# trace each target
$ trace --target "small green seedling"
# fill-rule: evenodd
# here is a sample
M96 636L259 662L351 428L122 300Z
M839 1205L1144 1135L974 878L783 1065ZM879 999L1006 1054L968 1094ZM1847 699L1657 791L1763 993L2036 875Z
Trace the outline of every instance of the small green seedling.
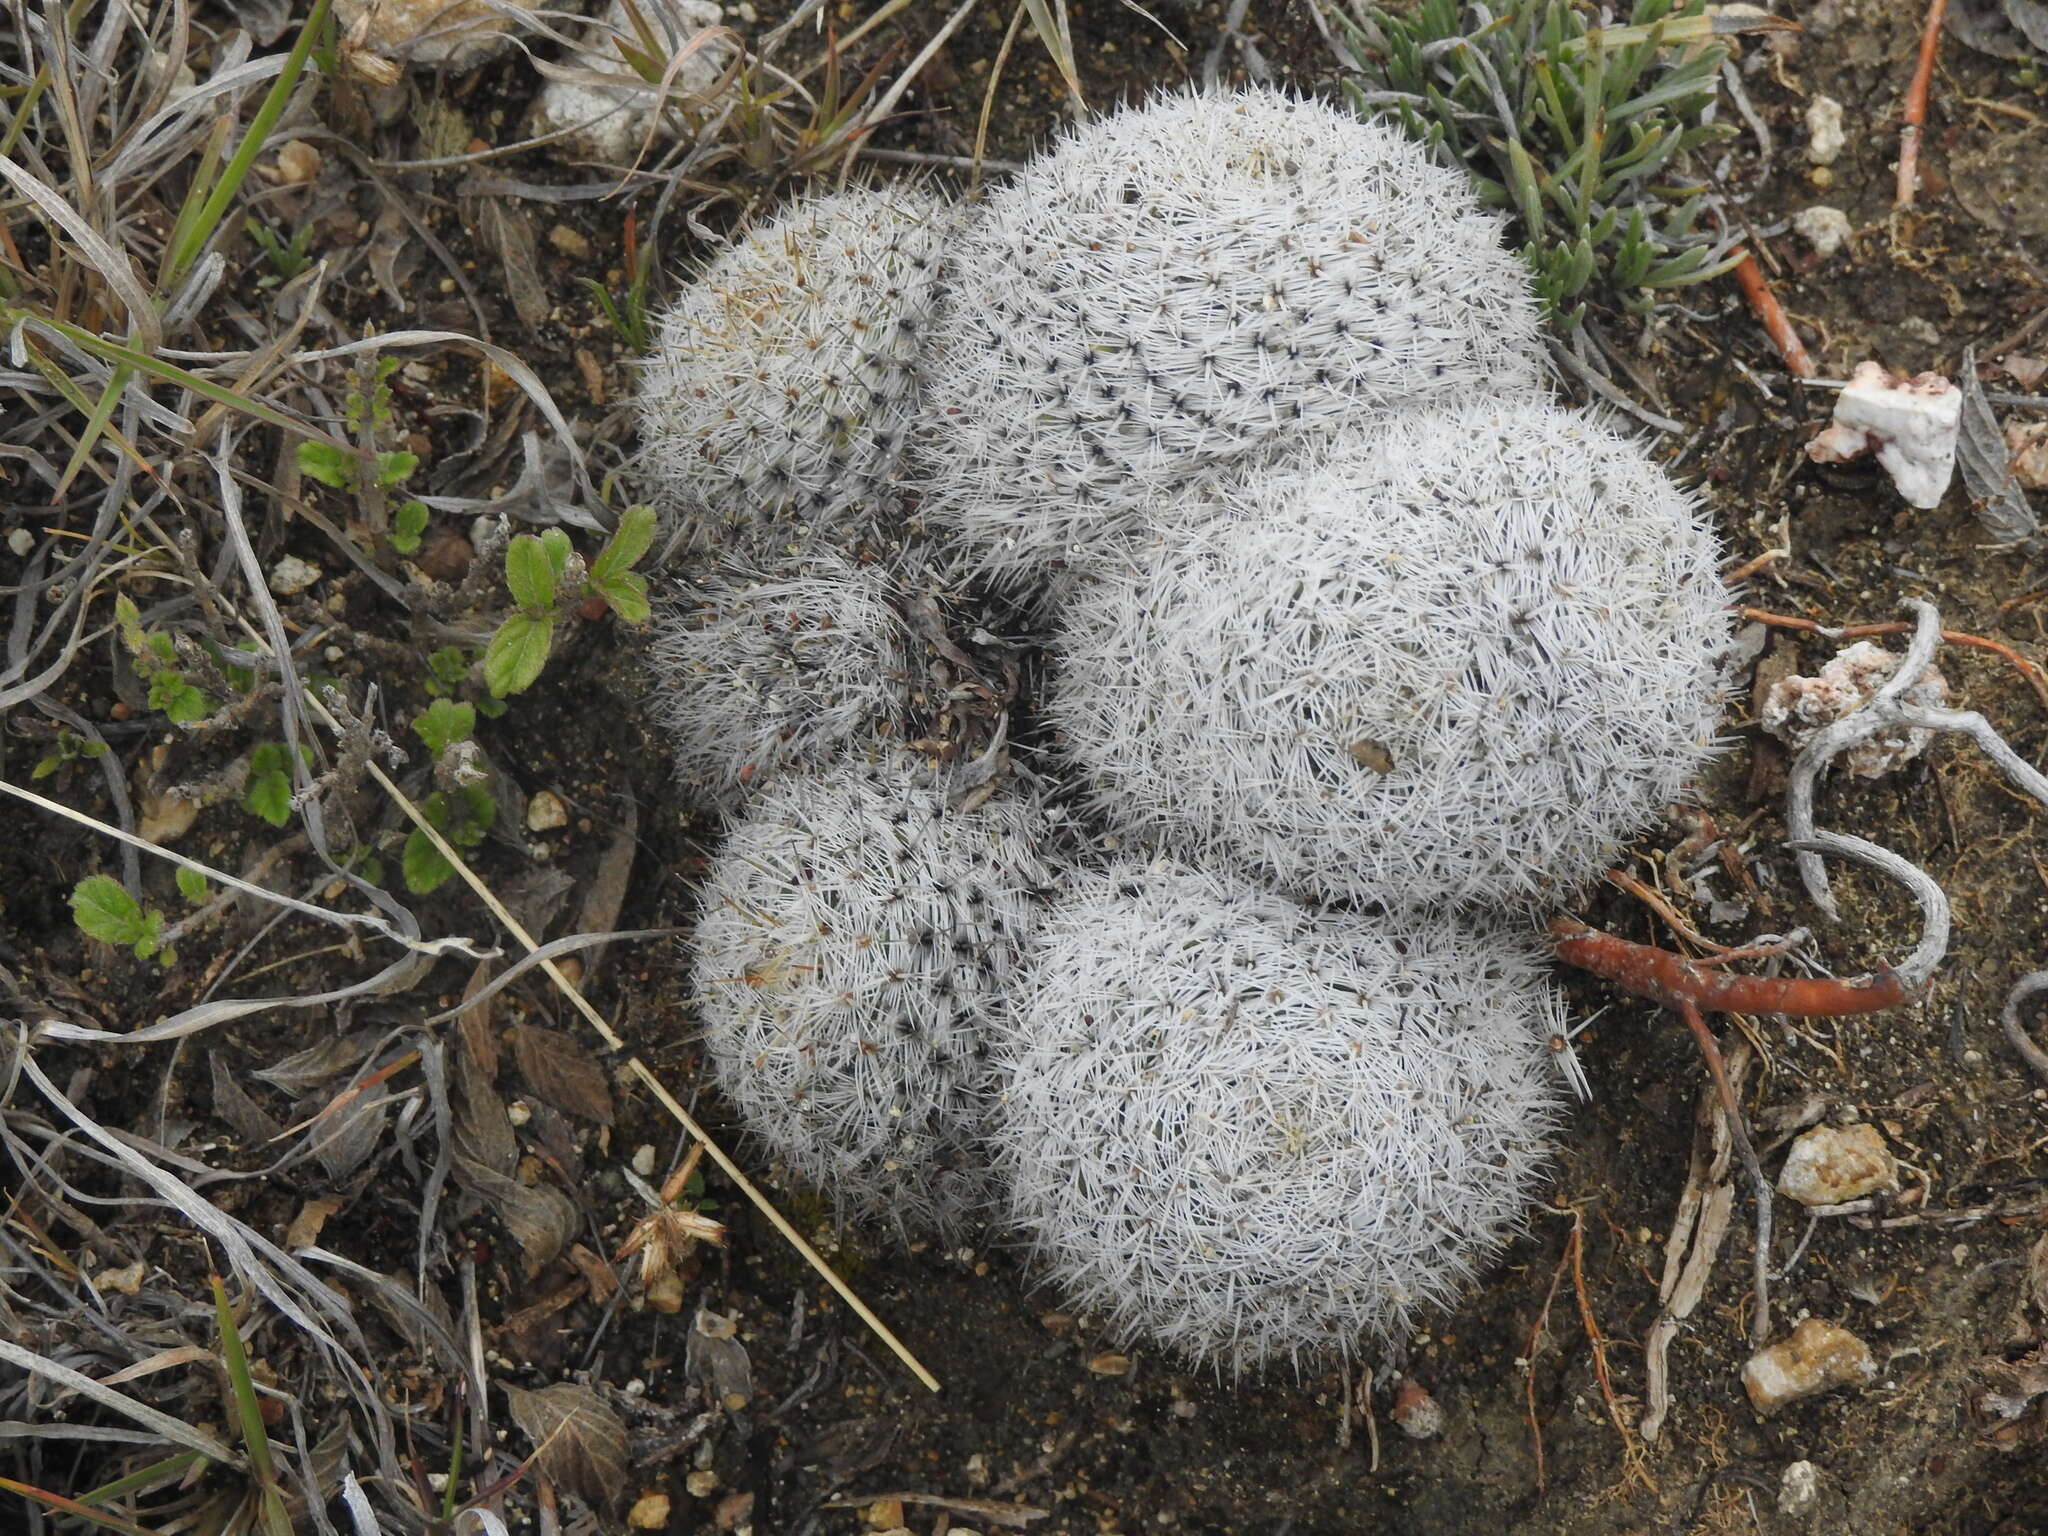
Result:
M624 243L626 286L616 298L599 279L587 278L579 279L589 291L624 346L635 355L648 352L653 346L653 331L648 302L653 272L653 247L640 247L637 235L637 217L635 211L627 210L624 226Z
M214 706L205 693L188 680L181 666L174 638L165 632L142 630L138 608L123 594L115 599L115 613L118 632L138 677L149 687L148 706L162 712L174 724L192 724L205 718Z
M494 797L479 785L465 785L449 791L436 791L420 805L429 822L458 849L467 849L479 842L495 820L497 809ZM439 697L412 723L415 732L436 758L471 738L478 712L472 704ZM439 887L455 870L424 830L415 828L405 843L402 868L408 889L417 894L428 894Z
M60 730L57 737L56 750L39 760L31 772L31 780L45 779L76 762L102 758L110 749L104 741L82 738L70 732Z
M657 522L651 507L639 506L626 510L610 543L585 568L561 528L549 528L540 535L521 534L506 549L507 584L518 610L503 622L487 648L484 659L485 684L498 699L526 690L537 680L545 666L562 608L597 600L627 623L644 623L651 613L646 579L632 569L651 547Z
M182 865L177 868L175 877L179 892L189 904L197 905L207 900L211 893L209 882L199 870Z
M76 925L91 939L128 947L138 959L157 958L167 967L175 963L175 951L163 945L164 914L156 908L146 908L115 879L104 874L85 878L75 886L70 899Z
M309 250L313 227L309 222L295 231L288 242L282 240L264 223L253 216L245 218L245 230L263 253L271 268L269 273L257 279L258 289L274 288L296 277L313 265Z
M419 466L419 457L412 451L381 446L389 438L394 416L391 380L402 364L396 356L381 356L363 370L359 385L344 396L344 417L350 435L360 451L353 453L332 443L309 441L298 444L295 457L302 473L323 485L358 496L366 520L372 527L386 527L394 550L407 556L418 549L428 522L429 508L417 499L407 499L387 516L386 493L401 490Z
M428 674L423 685L428 695L434 698L453 697L466 685L477 654L452 645L433 651L427 658ZM479 714L489 718L503 716L507 706L503 700L487 693L471 701Z
M282 742L266 742L251 750L248 776L244 787L243 808L277 828L282 828L290 818L293 791L289 751ZM310 764L311 749L301 744L301 758Z
M480 787L468 786L451 791L436 791L419 805L429 823L459 851L476 847L495 821L497 806L491 795ZM454 867L423 830L415 829L408 837L403 850L403 874L408 890L417 895L430 894L454 874Z

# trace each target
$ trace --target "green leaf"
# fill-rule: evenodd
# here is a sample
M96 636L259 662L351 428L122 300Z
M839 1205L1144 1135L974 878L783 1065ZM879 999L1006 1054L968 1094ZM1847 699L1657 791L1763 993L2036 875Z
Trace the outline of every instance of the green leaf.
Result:
M117 595L115 602L116 625L124 646L133 654L142 651L144 640L140 626L139 612L133 601L125 595Z
M377 452L375 459L375 483L380 488L389 488L405 481L417 467L419 462L417 455L403 450Z
M508 707L504 700L488 695L477 700L475 706L480 714L488 718L501 718L507 711Z
M551 527L544 530L539 538L554 576L558 579L565 571L572 548L569 538L560 527Z
M625 622L637 624L646 622L652 615L646 579L631 571L623 571L602 581L592 581L596 591L619 618Z
M180 865L176 871L175 877L178 889L187 902L196 905L206 900L210 892L210 886L205 876L196 869Z
M299 443L296 449L296 459L301 472L311 478L334 489L346 489L354 482L353 463L347 451L328 443L307 441Z
M282 828L290 819L292 789L290 778L283 772L274 770L262 773L252 772L246 783L242 806L274 827Z
M454 744L468 740L474 730L476 711L472 705L443 698L437 700L413 722L413 727L432 753L438 756Z
M525 609L551 610L555 602L557 567L553 564L541 539L529 534L521 534L512 539L506 551L506 571L508 587L515 601Z
M474 847L494 823L497 810L495 799L484 789L478 786L465 786L456 791L450 806L451 820L445 832L451 842L461 848Z
M534 617L521 614L508 618L491 640L485 654L483 666L485 682L492 694L500 698L523 691L536 681L544 668L551 646L554 623L553 615Z
M147 933L142 907L116 879L105 875L95 875L80 881L74 888L70 900L76 924L88 937L112 944L133 944Z
M590 575L593 585L599 585L637 565L651 547L657 526L656 516L652 508L644 505L631 507L623 514L612 540L590 565Z
M186 681L182 674L174 670L158 671L151 681L149 700L151 707L161 710L172 723L189 724L204 719L210 711L210 704L203 692Z
M460 684L467 675L470 660L467 654L461 647L449 646L433 651L427 658L429 672L434 679L446 687L454 687Z
M402 872L407 889L413 894L422 895L430 894L454 874L454 868L423 831L416 828L408 837L403 849Z
M32 769L31 776L32 782L46 778L54 774L63 763L64 759L60 754L52 753L39 760Z
M162 934L164 919L162 912L152 908L142 914L142 930L132 943L132 952L137 959L147 959L162 947ZM167 951L163 960L166 965L173 963L176 955Z
M418 549L429 518L429 510L423 502L411 500L404 503L396 510L391 541L394 548L400 554L411 554Z

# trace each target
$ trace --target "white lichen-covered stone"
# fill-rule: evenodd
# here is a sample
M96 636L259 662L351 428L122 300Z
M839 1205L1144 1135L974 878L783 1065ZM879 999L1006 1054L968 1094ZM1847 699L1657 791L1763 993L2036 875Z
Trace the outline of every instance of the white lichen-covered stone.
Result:
M1791 1145L1777 1185L1780 1192L1808 1207L1841 1204L1878 1191L1897 1188L1897 1165L1878 1128L1865 1122L1847 1126L1819 1126L1800 1134Z
M1314 100L1253 88L1233 94L1172 94L1080 126L985 201L960 236L954 289L936 322L926 424L915 463L928 517L967 536L984 568L1027 575L1092 552L1135 526L1194 474L1398 407L1487 391L1537 391L1544 376L1536 306L1520 258L1502 245L1500 219L1481 210L1466 177L1438 165L1399 129Z
M1350 1352L1363 1342L1405 1338L1419 1315L1450 1304L1518 1228L1549 1156L1562 1097L1546 1041L1560 1028L1560 1003L1529 943L1444 922L1323 920L1258 888L1206 873L1137 865L1077 879L1042 921L1028 966L1013 985L1000 1052L1006 1083L996 1139L1010 1218L1060 1294L1122 1333L1234 1374Z
M418 66L468 70L510 47L522 12L535 9L530 0L508 0L494 4L479 0L335 0L334 12L344 37L354 46Z
M823 1187L844 1214L907 1229L957 1233L974 1223L991 1197L987 1163L978 1145L997 1087L985 1025L1016 973L1052 873L1038 855L1040 819L1029 805L1001 793L972 811L951 811L946 784L896 761L785 775L743 812L705 874L694 941L693 996L719 1086L772 1155Z
M1961 419L1961 393L1951 381L1928 371L1910 378L1892 373L1874 360L1856 365L1847 387L1838 395L1830 426L1808 443L1807 454L1813 461L1839 463L1874 454L1908 504L1924 510L1938 506L1953 477Z
M1839 158L1846 144L1843 106L1838 100L1825 95L1816 95L1808 103L1804 116L1808 134L1807 157L1812 164L1819 166L1832 166Z
M1867 1345L1849 1331L1811 1316L1800 1323L1787 1338L1755 1354L1742 1368L1742 1380L1754 1408L1767 1417L1793 1401L1841 1386L1866 1384L1876 1378L1877 1368Z
M724 804L791 768L821 769L842 749L870 754L900 740L908 706L909 636L892 596L888 573L823 549L766 577L731 570L700 577L687 597L661 612L647 657L652 710L667 732L680 778Z
M1841 209L1826 205L1813 205L1800 210L1792 216L1792 226L1822 260L1834 256L1847 244L1853 234L1853 227L1847 215Z
M662 88L643 79L631 68L618 42L656 57L665 69L680 54L685 55L666 87L669 101L702 99L717 86L731 64L732 50L723 40L701 37L707 29L721 25L724 14L715 0L636 0L637 13L653 33L651 49L621 0L612 0L579 48L562 62L565 68L596 79L549 75L530 108L529 133L564 135L556 142L570 155L615 164L631 163L653 136L656 143L669 137L661 111Z
M1604 869L1621 841L1653 820L1712 754L1720 713L1720 660L1731 630L1713 535L1695 498L1678 490L1638 445L1583 415L1545 402L1477 403L1406 412L1287 468L1244 475L1212 496L1160 504L1161 532L1065 595L1053 643L1047 713L1099 816L1122 831L1159 838L1186 860L1253 870L1302 895L1403 906L1513 903L1568 889Z
M829 541L840 515L881 490L903 447L918 405L923 332L938 298L952 213L929 192L898 184L801 199L736 239L685 287L662 321L638 398L645 468L668 508L692 525L694 541L765 558Z
M1838 652L1815 677L1793 676L1780 679L1767 692L1757 715L1762 727L1797 751L1817 732L1864 705L1897 671L1901 657L1871 642L1859 641ZM1875 779L1920 756L1935 739L1931 730L1900 726L1875 735L1847 750L1841 757L1852 774ZM1949 699L1949 687L1941 671L1930 664L1902 696L1902 702L1925 708L1943 708Z

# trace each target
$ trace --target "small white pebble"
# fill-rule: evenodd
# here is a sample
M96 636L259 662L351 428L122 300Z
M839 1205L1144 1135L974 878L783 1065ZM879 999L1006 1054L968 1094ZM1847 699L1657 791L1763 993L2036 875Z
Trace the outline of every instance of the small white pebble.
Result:
M635 1173L643 1178L649 1177L655 1172L657 1154L656 1149L652 1144L641 1144L632 1155L631 1165Z
M515 1127L523 1126L530 1121L532 1114L531 1108L524 1101L514 1100L507 1108L507 1116L511 1124Z
M278 596L293 596L305 591L322 579L324 572L317 566L295 555L286 555L271 570L268 581L271 591Z
M1813 97L1806 110L1805 119L1809 137L1806 156L1814 165L1831 166L1838 159L1846 143L1841 102L1825 95Z
M1796 233L1810 245L1819 257L1828 258L1838 253L1852 236L1853 227L1847 215L1840 209L1823 204L1807 207L1793 215L1792 224Z
M526 820L528 830L537 833L557 829L567 824L569 819L568 809L560 796L550 790L542 789L529 799Z
M26 527L19 527L9 532L7 539L8 548L17 558L26 559L35 547L34 537Z
M324 648L323 657L330 664L336 664L342 661L346 654L343 648L337 645L331 645Z

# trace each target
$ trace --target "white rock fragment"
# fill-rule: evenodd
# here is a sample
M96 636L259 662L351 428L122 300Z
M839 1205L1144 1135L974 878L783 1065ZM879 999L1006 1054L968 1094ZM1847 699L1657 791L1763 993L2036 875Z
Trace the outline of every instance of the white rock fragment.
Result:
M1847 215L1840 209L1827 205L1814 205L1793 214L1792 225L1796 233L1823 259L1831 257L1839 252L1851 237L1854 229Z
M558 144L571 155L619 164L632 162L659 117L660 90L637 76L616 45L620 36L639 49L639 33L622 0L612 0L588 34L587 43L564 61L569 69L607 76L605 80L549 77L530 108L529 132L540 135L570 129ZM690 46L697 34L722 22L722 8L712 0L639 0L638 13L654 32L655 50L666 62ZM731 48L713 41L692 50L669 82L668 100L711 92L730 62Z
M1867 1345L1848 1331L1816 1318L1807 1318L1787 1338L1759 1352L1744 1365L1741 1375L1753 1407L1767 1417L1793 1401L1841 1386L1866 1384L1876 1378L1877 1368Z
M1790 1516L1799 1516L1811 1508L1819 1497L1821 1485L1821 1469L1810 1460L1800 1460L1787 1465L1783 1470L1777 1504L1780 1513Z
M1806 110L1805 119L1808 134L1807 157L1814 165L1831 166L1837 161L1846 143L1846 136L1843 125L1844 111L1840 102L1826 95L1818 95L1812 99Z
M1808 457L1816 462L1846 462L1873 452L1907 503L1926 510L1938 506L1954 474L1962 396L1954 384L1936 373L1923 373L1909 378L1891 373L1876 361L1859 362L1836 403L1831 425L1808 444Z
M7 548L16 558L26 559L35 548L35 537L26 527L17 527L9 532L7 539Z
M307 590L323 578L325 574L321 568L295 555L286 555L272 568L267 581L273 594L283 597L295 596Z
M1836 1205L1897 1186L1897 1165L1877 1127L1864 1123L1847 1126L1816 1126L1794 1140L1777 1183L1778 1190L1806 1207Z
M1395 1391L1395 1400L1389 1415L1407 1437L1418 1440L1434 1439L1442 1434L1446 1424L1446 1415L1440 1403L1431 1393L1412 1378L1403 1378Z
M336 0L334 9L344 37L352 46L424 67L470 68L509 47L519 11L533 9L528 0Z
M533 795L528 803L526 819L527 830L537 833L554 830L565 826L569 819L568 809L561 797L551 790L543 789Z
M635 1151L631 1160L633 1171L642 1178L651 1178L655 1170L657 1161L657 1149L651 1144L641 1144Z
M1758 714L1762 727L1797 751L1818 731L1863 706L1895 674L1901 657L1868 641L1859 641L1840 651L1814 678L1796 675L1780 679L1765 696ZM1842 754L1850 773L1866 779L1876 779L1919 756L1933 742L1933 731L1902 727L1876 734ZM1946 678L1931 664L1902 696L1902 702L1928 709L1947 705L1950 693Z

